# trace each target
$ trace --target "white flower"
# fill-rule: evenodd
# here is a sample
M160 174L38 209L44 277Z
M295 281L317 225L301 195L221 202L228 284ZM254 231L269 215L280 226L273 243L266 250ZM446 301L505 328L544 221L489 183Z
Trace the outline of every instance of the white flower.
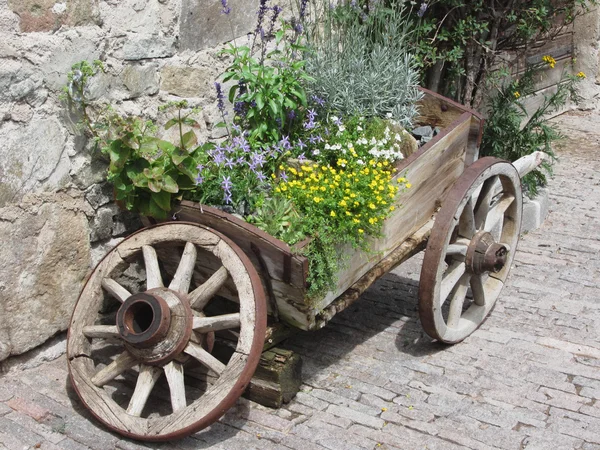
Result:
M357 164L362 165L364 165L365 164L363 160L362 159L358 159L357 162Z
M363 130L364 129L360 126L357 126L357 130L362 132Z
M318 156L320 153L321 152L317 149L318 150L315 150L311 153L315 156Z
M402 141L402 136L401 138L400 134L396 133L395 138L398 141Z
M343 125L340 125L339 128L339 132L344 132L346 129L347 128Z
M390 112L389 111L386 115L386 118L391 119L393 116L394 115Z

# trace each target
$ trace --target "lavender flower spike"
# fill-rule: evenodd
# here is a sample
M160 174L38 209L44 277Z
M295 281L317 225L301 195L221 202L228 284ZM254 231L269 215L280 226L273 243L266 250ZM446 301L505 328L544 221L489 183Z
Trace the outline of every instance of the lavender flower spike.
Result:
M214 83L217 94L217 105L219 110L223 116L227 115L227 112L225 111L224 96L222 89L221 84L217 82Z
M231 12L231 8L228 6L227 1L228 0L221 0L222 7L221 13L227 15Z
M428 8L428 6L427 2L423 2L418 12L417 13L418 16L422 18L426 12Z

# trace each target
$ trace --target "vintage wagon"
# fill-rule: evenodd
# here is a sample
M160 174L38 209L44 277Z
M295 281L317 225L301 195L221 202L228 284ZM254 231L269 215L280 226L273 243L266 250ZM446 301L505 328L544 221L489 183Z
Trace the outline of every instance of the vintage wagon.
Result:
M356 251L340 273L337 288L320 299L306 297L308 262L301 252L304 243L292 248L240 219L216 209L184 201L174 213L177 220L148 227L131 235L105 256L91 274L76 305L68 335L68 363L73 386L86 407L107 427L124 435L141 440L158 441L179 438L216 422L237 400L251 380L267 339L272 341L272 326L267 335L267 317L271 324L282 323L301 330L321 329L332 317L356 300L375 280L426 247L419 288L419 313L424 328L431 337L446 343L458 343L478 328L494 306L509 272L519 238L522 210L522 197L519 171L511 163L491 158L477 159L483 119L475 112L428 91L421 105L421 122L443 128L433 140L400 162L398 175L408 178L414 187L400 198L401 206L385 224L382 238L373 239L369 255ZM166 378L165 401L144 408L163 372ZM138 270L145 282L135 290L125 288L131 271ZM124 392L122 379L128 379L135 388Z

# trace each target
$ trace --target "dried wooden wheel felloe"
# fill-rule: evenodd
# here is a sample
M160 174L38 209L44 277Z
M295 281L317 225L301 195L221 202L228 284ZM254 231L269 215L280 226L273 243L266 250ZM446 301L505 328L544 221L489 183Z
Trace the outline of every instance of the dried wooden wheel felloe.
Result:
M70 324L68 339L68 361L71 380L84 405L105 425L118 433L140 440L161 441L179 438L212 424L230 408L244 391L257 366L264 342L267 312L263 288L255 268L240 248L225 236L205 226L177 222L145 229L124 240L103 259L94 270L81 293ZM119 279L127 276L127 269L136 264L145 276L145 284L139 292L130 292ZM212 355L216 332L228 333L231 350L226 361ZM215 298L229 306L227 313L206 312ZM161 402L147 402L154 395Z
M479 160L468 167L446 196L438 213L426 250L421 273L419 293L419 309L421 321L426 332L432 337L446 343L454 343L462 341L480 326L493 307L507 278L518 243L522 216L522 195L519 175L515 168L507 162L487 157Z

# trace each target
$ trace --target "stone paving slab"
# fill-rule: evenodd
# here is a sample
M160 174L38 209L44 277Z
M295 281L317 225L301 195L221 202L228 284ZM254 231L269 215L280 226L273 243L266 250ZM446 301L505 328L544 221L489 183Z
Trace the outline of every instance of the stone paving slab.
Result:
M65 356L32 368L26 361L16 365L0 379L0 449L172 449L296 449L300 450L403 449L567 449L600 450L600 116L576 111L556 119L569 138L558 150L559 158L550 187L550 213L542 228L522 236L510 278L494 311L484 325L463 343L450 347L434 343L422 332L417 313L417 292L421 257L416 257L377 282L360 300L320 331L297 335L285 345L303 356L303 389L290 404L276 411L243 400L210 428L178 442L147 445L126 440L99 427L78 401L68 383Z

